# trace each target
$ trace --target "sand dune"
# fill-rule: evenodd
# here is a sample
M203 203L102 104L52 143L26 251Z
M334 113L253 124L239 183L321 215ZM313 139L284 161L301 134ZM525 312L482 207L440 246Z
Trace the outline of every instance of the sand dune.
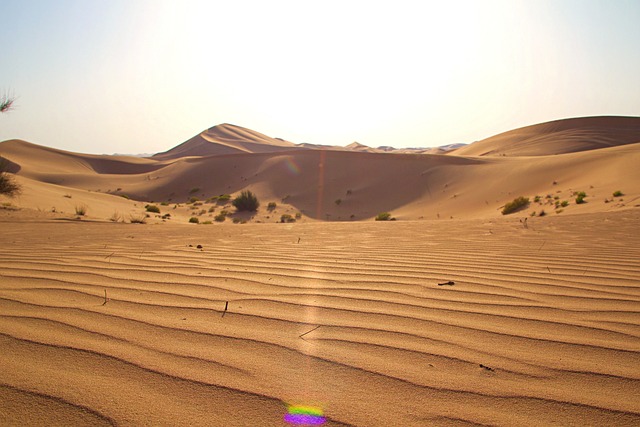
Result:
M381 212L390 211L399 219L478 218L500 217L501 206L518 196L533 197L571 202L563 211L567 213L597 212L631 208L640 203L640 180L640 143L629 143L640 134L632 132L638 120L631 118L597 118L554 122L506 133L455 151L458 154L430 155L373 153L365 150L298 149L292 144L262 136L255 132L229 125L218 126L209 130L217 142L205 142L213 151L234 145L235 154L197 155L190 141L154 159L86 155L65 152L20 141L7 141L0 144L0 155L7 159L26 187L42 187L42 183L73 189L79 202L95 204L95 193L109 194L113 199L124 196L143 203L128 205L128 211L135 211L150 201L167 203L176 208L171 214L181 220L188 219L193 213L188 206L182 205L194 196L203 200L223 194L236 194L245 189L255 191L265 207L271 201L282 207L275 212L260 211L253 221L276 222L283 213L291 214L300 213L306 220L332 220L347 221L371 219ZM25 192L23 199L14 202L23 207L56 206L56 199L38 204ZM573 203L575 191L586 191L589 203L579 206ZM509 153L509 156L486 155L473 157L464 152L484 153L490 145L492 153ZM100 209L89 214L104 220L113 214ZM531 208L556 212L554 204L543 203ZM622 200L612 198L612 194L619 189L627 196ZM561 150L573 152L553 156L554 149ZM593 149L606 141L607 148ZM535 156L514 154L537 152ZM84 190L85 201L77 190ZM188 157L176 157L181 152Z
M0 248L0 352L0 413L4 424L25 422L36 425L64 423L127 425L282 425L287 403L321 406L329 425L636 425L640 422L638 357L640 350L640 264L639 215L638 211L532 219L526 228L516 219L402 222L392 223L331 223L202 227L53 222L4 222Z
M297 405L322 412L326 426L579 425L640 425L640 352L640 141L631 118L591 118L537 125L493 137L448 154L382 153L359 146L341 149L301 147L232 125L216 126L170 151L149 159L71 153L15 140L0 143L0 153L24 190L17 198L0 198L0 425L147 425L284 426L288 408ZM229 201L209 198L223 194L235 195L246 188L256 193L263 204L256 214L230 214L245 225L212 221L223 210L233 211ZM500 208L519 195L531 198L528 208L504 217ZM275 224L283 214L301 214L295 224ZM378 222L371 219L382 211L389 211L398 221ZM576 203L576 191L586 192L586 203ZM148 203L159 207L160 214L144 212ZM123 223L146 216L147 225ZM201 225L189 224L190 217L199 217Z
M286 150L301 149L294 144L277 138L272 138L252 130L229 124L223 124L215 126L204 131L185 142L165 152L156 154L154 158L162 160L193 156L205 156L244 153L253 153L274 152Z
M596 117L574 118L554 121L525 127L503 133L452 151L453 155L474 156L534 156L562 154L609 147L640 142L640 117L619 117Z

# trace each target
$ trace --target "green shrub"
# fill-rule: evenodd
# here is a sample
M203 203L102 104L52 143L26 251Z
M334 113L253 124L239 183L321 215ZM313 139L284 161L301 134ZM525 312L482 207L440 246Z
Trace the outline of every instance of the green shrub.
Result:
M276 209L277 205L275 202L270 202L268 205L267 209L268 211L272 211Z
M516 198L512 201L505 204L503 208L502 213L504 215L512 213L522 209L528 206L530 202L528 198L521 196Z
M587 196L585 192L583 191L576 193L576 204L582 204L587 202L583 199Z
M284 214L280 216L282 217L281 218L280 222L283 223L291 223L296 222L296 219L294 218L289 214Z
M188 203L195 203L199 201L200 200L196 197L192 197L190 198Z
M390 216L392 215L388 212L381 212L383 213L379 213L375 218L376 221L388 221L394 219Z
M302 218L302 214L299 212L298 212L295 214L295 218L298 220Z
M189 223L194 223L198 224L199 223L199 219L196 217L192 217L189 219Z
M224 211L214 217L214 220L218 222L224 222L226 219L226 214L223 213Z
M154 205L146 205L145 208L147 212L158 213L159 215L160 211L160 210L158 206Z
M231 198L232 197L228 194L222 194L224 195L219 195L217 198L217 202L220 203L224 203L228 202Z
M613 193L613 197L620 197L624 195L620 190L618 190Z
M534 198L534 203L540 203L541 197L542 196L536 195Z
M81 216L87 215L86 214L87 210L87 206L85 205L78 205L75 207L75 211L76 215Z
M560 205L563 207L567 207L569 204L570 203L566 200L563 200Z
M120 196L128 200L130 200L130 197L129 196L125 194L121 194Z
M21 193L21 186L15 182L14 177L9 175L7 171L9 167L8 161L1 157L0 158L0 194L10 197L13 197Z
M235 208L239 211L246 211L253 212L257 211L260 204L256 196L250 191L246 190L241 192L240 196L235 198L232 203Z

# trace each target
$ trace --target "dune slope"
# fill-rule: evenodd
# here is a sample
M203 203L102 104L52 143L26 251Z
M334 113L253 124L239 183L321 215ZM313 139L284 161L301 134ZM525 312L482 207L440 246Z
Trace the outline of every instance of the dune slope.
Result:
M590 117L566 119L528 126L499 134L458 149L452 152L454 155L473 156L530 156L553 155L590 150L640 142L640 117L624 117L612 116L610 117Z

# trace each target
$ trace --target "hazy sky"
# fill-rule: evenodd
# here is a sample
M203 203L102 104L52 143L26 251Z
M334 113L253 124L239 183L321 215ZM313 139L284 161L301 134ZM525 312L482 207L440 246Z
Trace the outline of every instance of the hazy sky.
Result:
M0 116L0 140L15 138L62 149L90 153L133 153L165 151L214 124L231 123L298 143L346 145L354 141L371 146L432 146L477 140L521 126L562 118L593 115L640 115L640 1L632 0L380 1L292 1L130 0L56 1L0 0L0 92L18 97L14 111Z

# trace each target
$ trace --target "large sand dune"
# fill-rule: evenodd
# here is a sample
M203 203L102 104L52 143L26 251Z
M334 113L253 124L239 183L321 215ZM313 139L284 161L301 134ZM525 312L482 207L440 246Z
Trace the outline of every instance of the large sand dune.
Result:
M570 201L576 191L586 191L590 202L581 206L572 204L563 211L571 214L634 207L640 195L640 118L607 118L574 119L537 125L499 135L457 150L453 154L433 155L374 153L365 150L301 149L293 144L231 125L217 126L165 153L148 159L89 155L66 152L15 140L0 143L0 155L10 162L12 168L27 189L45 184L57 186L50 191L58 199L49 200L34 188L15 201L19 205L32 208L45 208L69 205L69 201L60 200L66 189L73 189L75 203L102 206L102 202L124 196L142 202L184 203L194 196L204 200L222 194L236 194L245 189L253 190L266 206L268 202L275 202L283 207L275 213L301 213L304 218L320 220L356 220L371 219L381 212L390 211L399 219L476 218L499 217L501 207L516 197L550 196ZM114 213L99 207L89 210L89 216L105 220ZM276 221L280 216L263 210L253 219L265 222ZM626 194L624 202L609 203L612 193L619 190ZM187 219L191 211L181 208L172 212L174 218ZM125 210L134 212L142 206L131 202ZM507 152L509 156L487 155Z
M346 149L302 147L232 125L216 127L159 156L145 159L71 153L16 140L0 143L0 154L23 189L18 198L0 198L0 425L163 425L284 426L288 405L307 405L323 411L326 426L579 425L640 426L640 168L639 118L589 118L538 125L499 135L444 155L375 152L359 145ZM222 194L235 195L246 188L256 193L263 204L256 214L231 215L249 224L203 223L224 209L233 210L227 201L205 199ZM531 198L529 207L506 217L501 214L502 205L520 195ZM153 202L162 212L148 216L146 225L122 223L145 216L145 205ZM275 224L282 214L301 214L296 224ZM389 210L399 221L375 222L373 216ZM576 204L575 191L585 191L586 203ZM189 217L199 217L201 225L188 224Z

